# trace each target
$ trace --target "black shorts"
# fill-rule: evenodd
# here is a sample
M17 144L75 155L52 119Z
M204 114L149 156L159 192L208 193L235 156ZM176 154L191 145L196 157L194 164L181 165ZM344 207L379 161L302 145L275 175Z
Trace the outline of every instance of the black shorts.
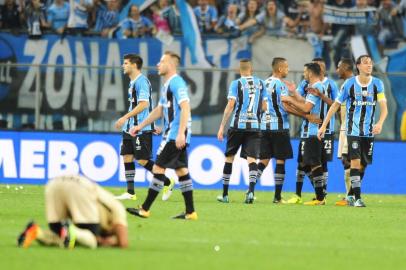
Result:
M134 137L124 132L123 133L123 138L120 153L120 155L132 155L134 156L136 160L148 160L152 158L152 133L145 133L138 135Z
M289 133L288 131L283 131L279 132L263 132L261 135L260 159L269 159L274 158L278 160L282 160L291 159L293 156L292 146L291 145Z
M258 158L260 150L260 132L254 131L244 131L233 129L229 129L227 135L227 145L226 147L225 156L234 156L237 152L241 145L241 157L249 157Z
M298 162L307 165L313 166L317 165L321 165L322 161L322 142L315 136L311 136L308 138L304 138L300 140L299 147Z
M325 162L332 161L333 157L334 147L334 134L325 134L323 139L322 142L322 162Z
M187 146L180 150L176 147L175 141L170 140L172 141L165 142L167 141L162 141L160 147L159 147L155 164L163 168L169 168L173 169L186 168L188 167Z
M361 164L364 166L369 165L367 164L372 164L373 151L374 143L374 138L372 137L363 137L351 136L347 136L348 146L348 156L350 160L359 159L361 160Z

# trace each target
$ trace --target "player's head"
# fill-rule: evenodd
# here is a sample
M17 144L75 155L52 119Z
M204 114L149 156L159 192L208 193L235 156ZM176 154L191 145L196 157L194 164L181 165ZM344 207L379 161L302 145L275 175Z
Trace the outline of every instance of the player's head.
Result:
M315 58L311 61L314 63L316 63L320 66L321 70L321 76L325 76L326 72L326 67L325 62L323 58Z
M202 7L206 7L208 4L208 0L198 0L198 5L200 5Z
M315 63L311 62L313 63L310 63L306 64L307 70L307 75L308 79L305 78L306 80L310 82L311 81L316 81L320 79L321 75L321 69L319 64Z
M248 76L252 74L252 64L250 59L243 59L241 60L240 61L239 67L240 73L241 75Z
M373 68L373 62L370 56L368 55L362 55L358 57L356 61L356 66L358 73L358 74L363 75L369 76L372 74Z
M288 76L289 68L288 63L286 59L281 57L274 57L272 61L272 66L273 74L278 75L282 78L286 78L287 74Z
M122 63L123 73L127 75L128 75L134 71L135 70L136 70L140 71L142 67L143 63L143 61L141 57L139 55L135 54L125 54L123 58L123 65Z
M344 58L340 60L337 66L337 68L336 72L338 75L340 79L346 79L350 75L353 73L353 63L351 59L347 58Z
M159 75L164 76L168 74L169 73L176 73L177 68L180 63L181 59L179 55L174 52L170 51L166 51L162 56L159 63L157 65Z

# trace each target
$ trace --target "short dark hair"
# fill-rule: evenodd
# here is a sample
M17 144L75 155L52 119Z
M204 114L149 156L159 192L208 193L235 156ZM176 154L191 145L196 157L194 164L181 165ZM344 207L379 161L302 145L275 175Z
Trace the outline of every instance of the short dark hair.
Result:
M247 62L251 62L251 59L245 58L244 58L240 60L240 63Z
M325 63L325 60L323 58L317 57L318 58L314 58L313 57L312 62L321 62Z
M320 65L319 65L316 63L309 63L305 65L309 71L311 71L314 75L319 76L321 75L321 70Z
M356 61L356 65L360 64L362 59L365 58L370 58L372 61L372 58L368 55L364 54L364 55L359 56Z
M125 54L123 58L125 59L123 60L129 60L130 63L135 64L136 64L137 67L140 71L143 65L143 60L139 55L135 54Z
M165 50L164 55L168 55L172 58L175 58L177 61L179 65L181 61L181 60L180 56L176 53L172 51L166 51Z
M349 58L342 58L340 61L341 63L345 65L345 70L349 71L353 71L354 67L353 65L353 61Z
M273 58L272 62L271 66L272 64L272 69L274 69L281 63L287 61L285 58L281 57L276 57L274 58Z

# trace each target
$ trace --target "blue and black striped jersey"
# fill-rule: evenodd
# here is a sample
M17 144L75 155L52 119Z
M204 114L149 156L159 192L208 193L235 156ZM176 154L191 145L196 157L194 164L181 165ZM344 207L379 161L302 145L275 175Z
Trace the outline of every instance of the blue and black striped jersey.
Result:
M261 124L261 131L281 131L289 129L289 123L288 114L282 105L281 96L288 96L288 89L285 83L278 78L272 77L265 80L266 97L267 107L267 111L262 113Z
M259 130L260 126L260 119L262 108L262 102L265 98L265 91L264 82L260 79L254 76L247 77L242 77L239 79L232 81L231 86L230 84L228 95L228 99L235 99L236 103L234 109L232 118L230 128L235 129L250 131L255 130Z
M149 102L149 106L141 112L135 116L128 119L122 128L123 132L129 133L129 131L132 127L137 125L144 121L152 110L153 109L152 90L151 84L146 76L140 73L134 80L130 82L128 91L128 95L129 107L128 112L132 111L141 101L145 101ZM155 128L153 123L146 126L142 129L140 133L150 132Z
M337 86L335 82L326 76L322 82L324 86L325 90L324 95L331 99L334 103L334 101L337 97L339 91ZM320 115L320 119L323 120L327 115L328 111L330 108L330 106L322 100L321 110ZM326 134L330 134L334 133L335 121L335 115L333 115L326 129L325 135Z
M301 138L307 138L310 136L317 136L319 125L314 123L309 122L307 119L304 119L302 124L301 131ZM310 112L312 114L320 115L322 102L320 97L307 93L306 96L306 102L309 102L313 104L313 106ZM319 82L308 86L318 90L322 93L326 92L325 91L323 83L319 81Z
M383 82L379 79L371 76L370 82L366 85L361 85L357 75L345 81L335 102L341 103L346 102L346 106L347 110L346 115L346 125L347 135L351 136L368 137L373 137L372 131L375 118L376 102L385 99Z
M161 90L161 95L159 105L163 107L164 123L163 140L168 141L172 141L176 140L178 133L180 123L181 113L181 109L180 104L183 102L190 102L188 91L188 87L186 83L180 75L176 74L166 81ZM190 144L191 134L191 116L190 114L188 121L186 129L186 143Z

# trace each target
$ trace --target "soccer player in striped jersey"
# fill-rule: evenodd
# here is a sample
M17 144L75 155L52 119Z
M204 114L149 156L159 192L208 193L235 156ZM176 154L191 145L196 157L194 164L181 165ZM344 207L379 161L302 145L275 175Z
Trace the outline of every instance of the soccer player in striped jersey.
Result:
M338 158L341 159L344 170L344 179L346 190L346 197L341 200L337 201L335 205L340 206L345 206L354 202L354 196L352 188L351 190L350 173L350 161L348 157L348 147L346 133L346 106L343 102L340 109L340 117L341 121L338 148ZM353 63L351 59L342 59L338 64L337 69L337 73L340 79L346 80L354 76L353 71Z
M120 153L123 157L125 172L125 176L127 184L127 192L115 197L120 200L128 199L136 200L134 188L135 165L134 158L142 166L146 169L151 172L154 164L152 160L152 134L154 130L154 123L147 125L133 138L129 133L130 129L143 121L152 110L153 106L152 95L151 97L152 90L151 85L147 77L141 73L143 62L142 58L135 54L125 54L122 67L124 74L129 76L130 82L128 93L129 108L127 113L115 122L115 127L122 130L122 143ZM165 183L168 187L173 186L174 182L166 178ZM171 188L167 191L171 193Z
M127 211L131 214L145 218L150 217L150 208L164 185L166 168L174 169L179 179L179 183L186 207L185 212L174 217L174 218L190 220L197 220L198 216L194 209L193 194L193 184L188 169L188 165L187 148L190 143L191 135L191 119L190 102L187 85L183 78L177 73L177 68L180 63L180 56L173 52L167 51L163 55L157 66L159 75L163 76L164 82L161 91L159 104L148 116L144 121L135 126L130 130L130 134L134 136L145 128L159 118L163 117L164 121L164 129L162 135L162 139L153 168L153 179L150 185L147 196L143 204L137 208L127 208Z
M281 96L288 96L288 89L286 85L282 80L288 75L289 69L288 63L285 58L275 57L272 62L272 76L265 80L267 110L263 112L261 120L261 142L260 161L258 164L258 174L257 179L260 179L262 173L268 164L271 158L276 158L276 164L274 172L275 186L274 203L283 203L281 193L285 176L285 160L293 158L293 154L289 132L289 123L288 114L282 105Z
M326 76L326 68L324 60L321 58L315 58L311 62L316 63L320 66L322 75L321 76L321 80L325 88L325 92L324 93L312 88L308 90L314 95L319 96L322 100L320 115L320 117L323 121L330 107L332 105L338 94L338 88L335 82L331 79ZM334 114L327 129L322 144L322 163L324 178L324 182L323 187L326 194L327 194L328 173L328 169L327 162L332 161L333 154L334 150L334 133L335 117Z
M372 76L373 66L373 62L370 56L366 55L362 55L357 58L356 65L359 75L348 79L344 84L336 100L330 109L319 130L318 134L319 140L323 137L326 131L327 126L332 116L340 107L342 103L346 102L347 111L346 124L349 157L351 161L351 165L350 174L351 184L355 197L355 201L353 205L357 207L365 207L365 203L361 200L361 181L364 175L367 165L372 163L372 159L374 142L374 135L380 134L385 120L387 116L387 105L384 90L383 82L379 79ZM375 118L376 103L380 104L380 116L378 122L374 124Z
M228 102L224 112L222 121L219 128L217 136L220 141L223 141L224 135L224 129L231 115L232 119L230 125L227 135L227 144L225 154L225 162L223 170L223 194L217 197L218 202L229 203L228 193L230 177L232 172L232 165L236 153L241 145L241 156L247 157L249 169L249 189L246 194L245 203L253 204L254 198L254 193L257 176L258 166L256 161L259 156L260 140L260 117L262 110L262 106L266 106L264 81L252 75L252 65L251 61L247 59L242 59L239 67L241 77L230 84L228 95Z
M323 186L322 152L322 143L317 139L318 124L310 122L309 120L305 119L302 124L301 131L301 135L300 150L298 160L301 167L310 166L311 174L311 178L313 182L316 193L316 199L305 203L305 205L325 205ZM306 93L305 101L298 100L291 96L283 97L283 101L287 102L298 108L300 110L306 113L316 114L320 115L322 102L321 103L321 98L310 93ZM320 80L321 74L321 69L319 65L315 63L310 63L305 65L307 67L304 73L305 80L308 81L310 88L316 88L319 92L324 92L324 86Z

